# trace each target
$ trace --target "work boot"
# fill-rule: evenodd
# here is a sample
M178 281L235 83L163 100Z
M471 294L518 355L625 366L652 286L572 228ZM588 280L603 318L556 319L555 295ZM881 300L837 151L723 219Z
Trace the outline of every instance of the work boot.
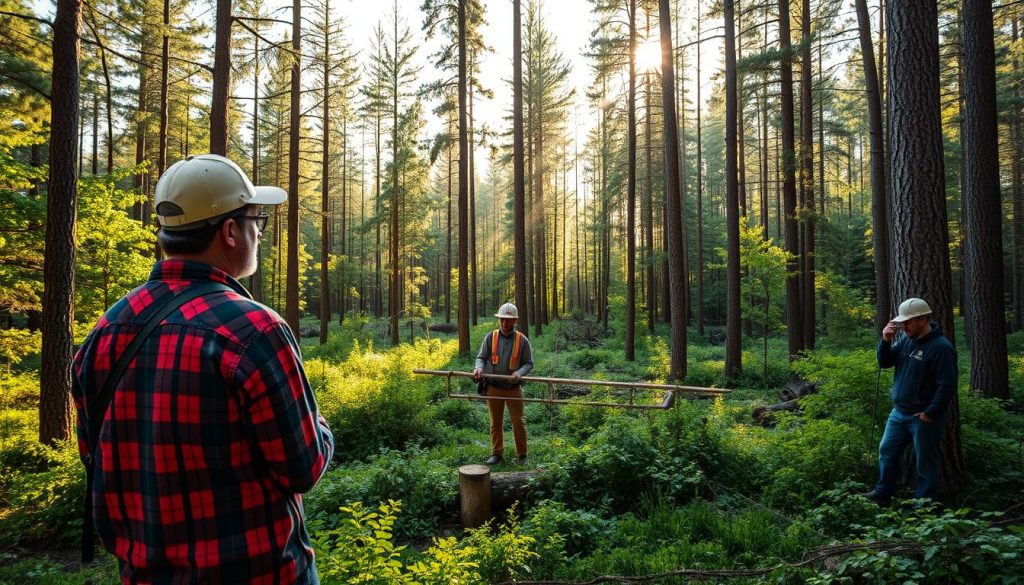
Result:
M881 506L886 506L890 503L891 499L890 497L882 494L874 490L870 490L872 491L858 494L861 496Z
M528 461L527 455L523 454L525 455L518 456L516 461L516 465L523 466L527 465Z
M500 464L504 461L502 455L492 454L484 463L488 466L492 466Z

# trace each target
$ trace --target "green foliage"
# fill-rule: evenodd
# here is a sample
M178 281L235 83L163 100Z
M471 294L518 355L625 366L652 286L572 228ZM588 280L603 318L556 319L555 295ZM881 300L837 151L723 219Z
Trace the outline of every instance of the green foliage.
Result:
M839 539L863 536L865 530L874 524L879 511L877 504L859 495L866 488L863 484L850 480L838 482L833 489L823 491L815 500L816 506L804 515L810 526L819 531Z
M455 478L452 469L443 463L427 458L422 450L414 448L405 453L387 450L372 457L369 463L359 463L333 469L327 473L315 489L304 498L305 508L310 519L329 526L338 521L335 516L338 507L352 501L359 501L375 504L401 499L405 510L395 526L395 534L403 541L428 538L437 531L442 515L455 496Z
M827 339L829 345L840 348L848 348L870 346L875 342L872 326L875 309L861 291L848 285L843 277L828 271L817 271L815 275L815 286L823 302L827 304L828 310L825 314L825 326L828 333Z
M41 333L20 329L11 328L9 329L0 329L0 367L4 368L7 374L11 373L12 367L18 364L27 356L38 354L41 350Z
M336 458L345 461L365 458L383 448L401 449L415 440L427 445L436 440L440 431L429 407L432 394L429 385L437 379L411 374L412 368L438 368L451 359L457 349L456 341L419 340L413 345L404 344L384 352L374 351L372 344L364 350L355 345L345 361L337 365L311 359L306 366L312 385L318 389L317 396L321 409L334 433L336 445Z
M1004 527L1002 514L990 512L972 516L969 509L939 510L933 506L920 508L912 512L894 511L884 515L884 526L869 529L861 541L880 545L856 551L841 562L834 570L809 579L808 584L855 583L1015 583L1024 573L1024 526L1011 524ZM899 548L883 547L884 543L894 544L900 542Z
M538 554L532 550L536 543L535 539L521 532L514 506L509 512L508 520L498 528L496 533L492 535L492 527L490 522L470 531L469 536L464 542L464 546L471 547L474 551L471 557L477 564L480 577L484 583L497 583L522 579L530 575L529 563L538 558Z
M542 470L537 480L541 493L548 493L552 498L578 508L590 508L607 505L616 510L628 509L635 504L636 495L652 489L673 498L686 498L703 479L703 473L696 463L674 454L660 452L651 441L650 433L641 421L622 414L610 415L599 431L578 448L558 441L560 451L547 469Z
M76 271L76 313L81 319L91 320L125 294L145 281L151 269L155 238L153 232L128 216L124 210L129 209L140 199L138 193L117 188L119 182L145 170L146 164L136 168L120 170L108 175L84 177L79 183Z
M760 326L766 337L773 325L782 322L787 263L791 255L765 236L764 226L753 226L748 216L745 221L740 222L740 263L743 276L741 282L741 310L743 317ZM767 349L764 356L765 369L767 367ZM724 257L725 251L719 250Z
M354 583L388 585L413 582L400 560L403 547L393 545L393 527L400 508L400 502L391 501L380 504L378 512L368 511L358 502L339 508L344 517L338 526L332 529L317 531L313 542L317 555L318 571L322 576L324 583Z
M394 545L395 525L401 506L400 502L390 501L379 505L377 511L369 511L359 502L340 508L342 516L337 528L315 531L314 542L319 572L325 585L333 583L443 585L458 584L477 585L520 579L530 574L529 563L538 557L531 549L535 544L534 538L521 533L514 509L509 520L492 533L491 523L470 531L468 537L460 542L451 537L433 539L431 547L411 562L404 562L403 557L410 553L405 547Z
M117 562L113 556L99 552L98 561L94 563L77 570L67 568L64 564L56 562L45 557L31 556L21 557L11 552L0 552L0 583L18 583L28 585L80 585L88 583L119 583L120 579Z
M79 458L76 445L70 441L55 447L47 447L24 437L4 449L4 462L0 466L4 479L0 486L2 499L10 504L0 507L0 540L11 544L53 541L72 543L79 538L81 527L81 502L85 489L85 472ZM7 456L15 450L24 450L15 460Z

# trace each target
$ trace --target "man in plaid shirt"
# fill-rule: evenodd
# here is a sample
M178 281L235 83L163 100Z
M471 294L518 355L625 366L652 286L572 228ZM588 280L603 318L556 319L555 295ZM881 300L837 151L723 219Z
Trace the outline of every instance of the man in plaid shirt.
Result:
M160 225L159 240L167 258L154 266L149 280L111 307L94 328L75 357L73 392L78 415L79 447L84 460L92 453L85 404L94 400L117 359L163 299L210 280L226 288L192 299L161 321L122 375L103 420L95 452L92 497L94 525L103 545L118 558L123 583L316 584L318 580L300 495L316 485L333 455L333 437L318 408L303 369L299 347L289 327L276 312L255 301L237 280L255 272L259 239L267 218L258 205L277 205L287 198L283 189L253 186L239 166L218 155L189 156L168 169L156 186L155 203Z

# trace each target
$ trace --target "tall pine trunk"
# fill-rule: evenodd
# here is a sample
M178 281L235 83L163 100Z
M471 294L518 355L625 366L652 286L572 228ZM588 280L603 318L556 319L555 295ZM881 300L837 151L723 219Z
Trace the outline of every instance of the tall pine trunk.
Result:
M300 60L301 50L301 0L293 0L292 19L292 51L290 102L289 147L289 182L287 227L288 237L287 241L286 316L286 320L295 336L299 338L299 263L298 258L299 236L299 178L301 111L300 95L301 91L301 64Z
M801 295L803 315L802 320L803 332L801 349L813 349L815 344L815 285L815 210L814 175L813 115L814 107L812 91L811 23L810 0L802 0L801 115L801 128L802 180L801 194L803 198L804 234L803 278L802 285L803 291Z
M74 312L73 308L75 272L76 205L78 191L76 162L78 158L76 134L79 124L80 46L81 0L58 0L53 27L53 61L49 155L49 175L47 183L47 203L41 333L42 337L39 414L39 441L45 444L55 444L71 437L72 414L71 389Z
M215 52L210 121L210 153L227 156L228 130L228 119L230 110L229 95L231 80L232 0L216 0ZM297 3L293 10L295 21L293 25L293 46L297 45L299 29L298 14L300 10Z
M781 97L782 153L781 160L783 179L782 186L784 221L784 238L785 248L789 255L787 262L786 294L788 347L791 360L803 349L803 332L802 319L803 315L800 303L800 289L801 283L798 269L799 237L796 213L796 187L795 183L796 167L795 152L792 53L790 37L790 23L789 0L779 0L779 29L781 60L780 83Z
M636 266L635 257L636 253L635 212L636 186L636 114L635 109L636 75L635 71L636 57L636 0L629 0L628 10L629 28L628 62L627 127L627 139L628 147L627 162L626 239L627 283L626 292L625 357L627 361L635 361L635 340ZM677 319L682 316L677 312Z
M891 298L888 198L886 184L887 180L885 164L884 137L880 89L870 31L870 21L866 0L855 0L865 81L868 118L871 163L870 174L872 193L872 230L876 302L875 329L879 335L889 319L893 304Z
M726 199L727 263L727 326L725 364L726 379L736 379L742 371L741 337L740 278L739 195L737 169L737 85L734 8L733 0L723 0L725 27L724 33L725 69L725 148L726 154L725 167Z
M953 304L945 195L940 99L937 6L933 3L898 3L889 1L885 15L890 27L888 38L888 107L889 180L893 215L892 234L894 296L899 299L922 297L930 304L947 337L954 341ZM940 447L941 475L940 493L954 494L964 485L966 473L962 456L958 398L954 392L944 437ZM904 457L905 476L912 477L912 458Z
M513 108L513 169L514 199L513 204L514 212L514 264L515 296L520 315L519 330L525 334L529 331L527 304L526 242L525 219L524 135L523 120L522 69L521 0L513 0Z
M670 379L680 381L686 377L686 355L685 290L684 258L685 248L682 236L680 193L679 141L677 127L675 98L674 53L670 15L670 0L659 0L662 82L663 131L665 170L665 195L667 203L668 246L669 254L670 303L674 317L671 321Z
M966 322L972 353L970 379L971 388L982 392L985 397L1009 398L1008 370L1003 281L1002 202L1000 189L994 37L992 3L984 0L964 0L963 7L965 100L962 141L965 173L963 199L964 221L964 246Z
M467 355L470 350L469 321L469 282L468 273L469 269L468 206L468 132L466 103L467 97L466 34L466 0L458 0L458 31L459 53L458 90L459 112L459 177L458 200L459 228L458 243L459 269L458 328L460 354Z
M329 16L330 12L330 0L324 0L323 12L325 16L322 78L323 88L322 148L321 167L321 251L320 292L320 332L319 341L322 346L327 342L331 313L330 281L329 272L331 216L330 211L330 82L331 57ZM339 307L340 314L344 314L345 308L343 304Z

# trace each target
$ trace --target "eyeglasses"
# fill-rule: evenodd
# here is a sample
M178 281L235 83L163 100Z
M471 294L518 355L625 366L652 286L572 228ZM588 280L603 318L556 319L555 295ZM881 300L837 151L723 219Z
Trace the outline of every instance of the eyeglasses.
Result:
M256 224L258 231L262 233L265 229L269 219L269 215L265 213L261 213L255 216L245 215L239 215L231 217L231 219L239 220L244 219L253 220Z

